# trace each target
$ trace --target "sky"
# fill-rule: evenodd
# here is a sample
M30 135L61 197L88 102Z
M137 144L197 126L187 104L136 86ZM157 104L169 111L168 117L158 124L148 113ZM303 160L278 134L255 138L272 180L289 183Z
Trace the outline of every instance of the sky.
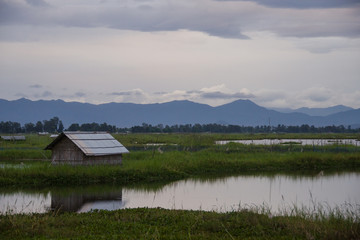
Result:
M328 107L340 104L360 109L360 0L146 0L0 0L0 98L10 100L25 98L33 100L45 100L58 99L98 104L110 102L156 103L178 100L187 100L217 106L240 99L248 99L262 106L273 108Z

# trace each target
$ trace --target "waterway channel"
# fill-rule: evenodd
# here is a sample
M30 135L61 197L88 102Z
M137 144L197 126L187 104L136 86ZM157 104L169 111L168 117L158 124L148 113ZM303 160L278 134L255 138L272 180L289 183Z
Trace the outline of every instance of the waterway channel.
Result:
M54 210L80 212L86 212L96 209L117 210L115 209L146 207L152 208L159 207L169 209L176 209L201 210L222 212L229 211L235 211L245 208L261 208L266 209L276 215L295 208L316 209L340 209L345 212L350 210L360 212L360 172L332 172L320 171L303 174L272 174L244 175L206 179L188 179L164 184L133 186L98 185L82 187L55 188L35 190L8 190L0 189L0 214L29 213L40 213Z

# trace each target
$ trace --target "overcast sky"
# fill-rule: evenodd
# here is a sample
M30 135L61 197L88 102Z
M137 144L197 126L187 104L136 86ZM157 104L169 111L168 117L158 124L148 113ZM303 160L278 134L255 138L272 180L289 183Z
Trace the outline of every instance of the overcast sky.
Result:
M360 109L360 0L166 0L0 0L0 98L12 100L24 97L32 100L45 99L59 99L92 103L120 102L151 103L185 99L215 106L239 99L249 99L264 107L327 107L341 104Z

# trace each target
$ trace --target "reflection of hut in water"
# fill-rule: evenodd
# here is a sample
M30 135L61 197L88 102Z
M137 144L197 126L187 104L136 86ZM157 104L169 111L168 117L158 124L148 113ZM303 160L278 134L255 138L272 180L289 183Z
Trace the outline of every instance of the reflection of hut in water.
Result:
M102 132L63 132L51 143L44 150L52 150L52 164L60 164L65 163L75 165L84 165L107 164L121 164L122 158L122 154L129 152L124 146L108 133Z
M81 212L89 211L93 209L115 210L120 208L123 206L122 199L122 189L118 189L112 192L107 192L85 193L73 192L67 195L58 194L54 193L51 194L51 209L58 211Z

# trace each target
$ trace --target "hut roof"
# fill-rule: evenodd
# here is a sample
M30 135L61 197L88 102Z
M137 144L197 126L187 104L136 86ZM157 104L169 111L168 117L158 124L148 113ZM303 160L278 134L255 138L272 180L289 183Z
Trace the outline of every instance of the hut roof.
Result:
M90 156L95 156L112 155L126 153L130 152L119 142L112 136L108 133L104 132L63 132L51 143L44 150L51 150L62 138L66 137L72 141L85 155Z
M25 136L1 136L2 139L6 141L21 141L26 140Z

